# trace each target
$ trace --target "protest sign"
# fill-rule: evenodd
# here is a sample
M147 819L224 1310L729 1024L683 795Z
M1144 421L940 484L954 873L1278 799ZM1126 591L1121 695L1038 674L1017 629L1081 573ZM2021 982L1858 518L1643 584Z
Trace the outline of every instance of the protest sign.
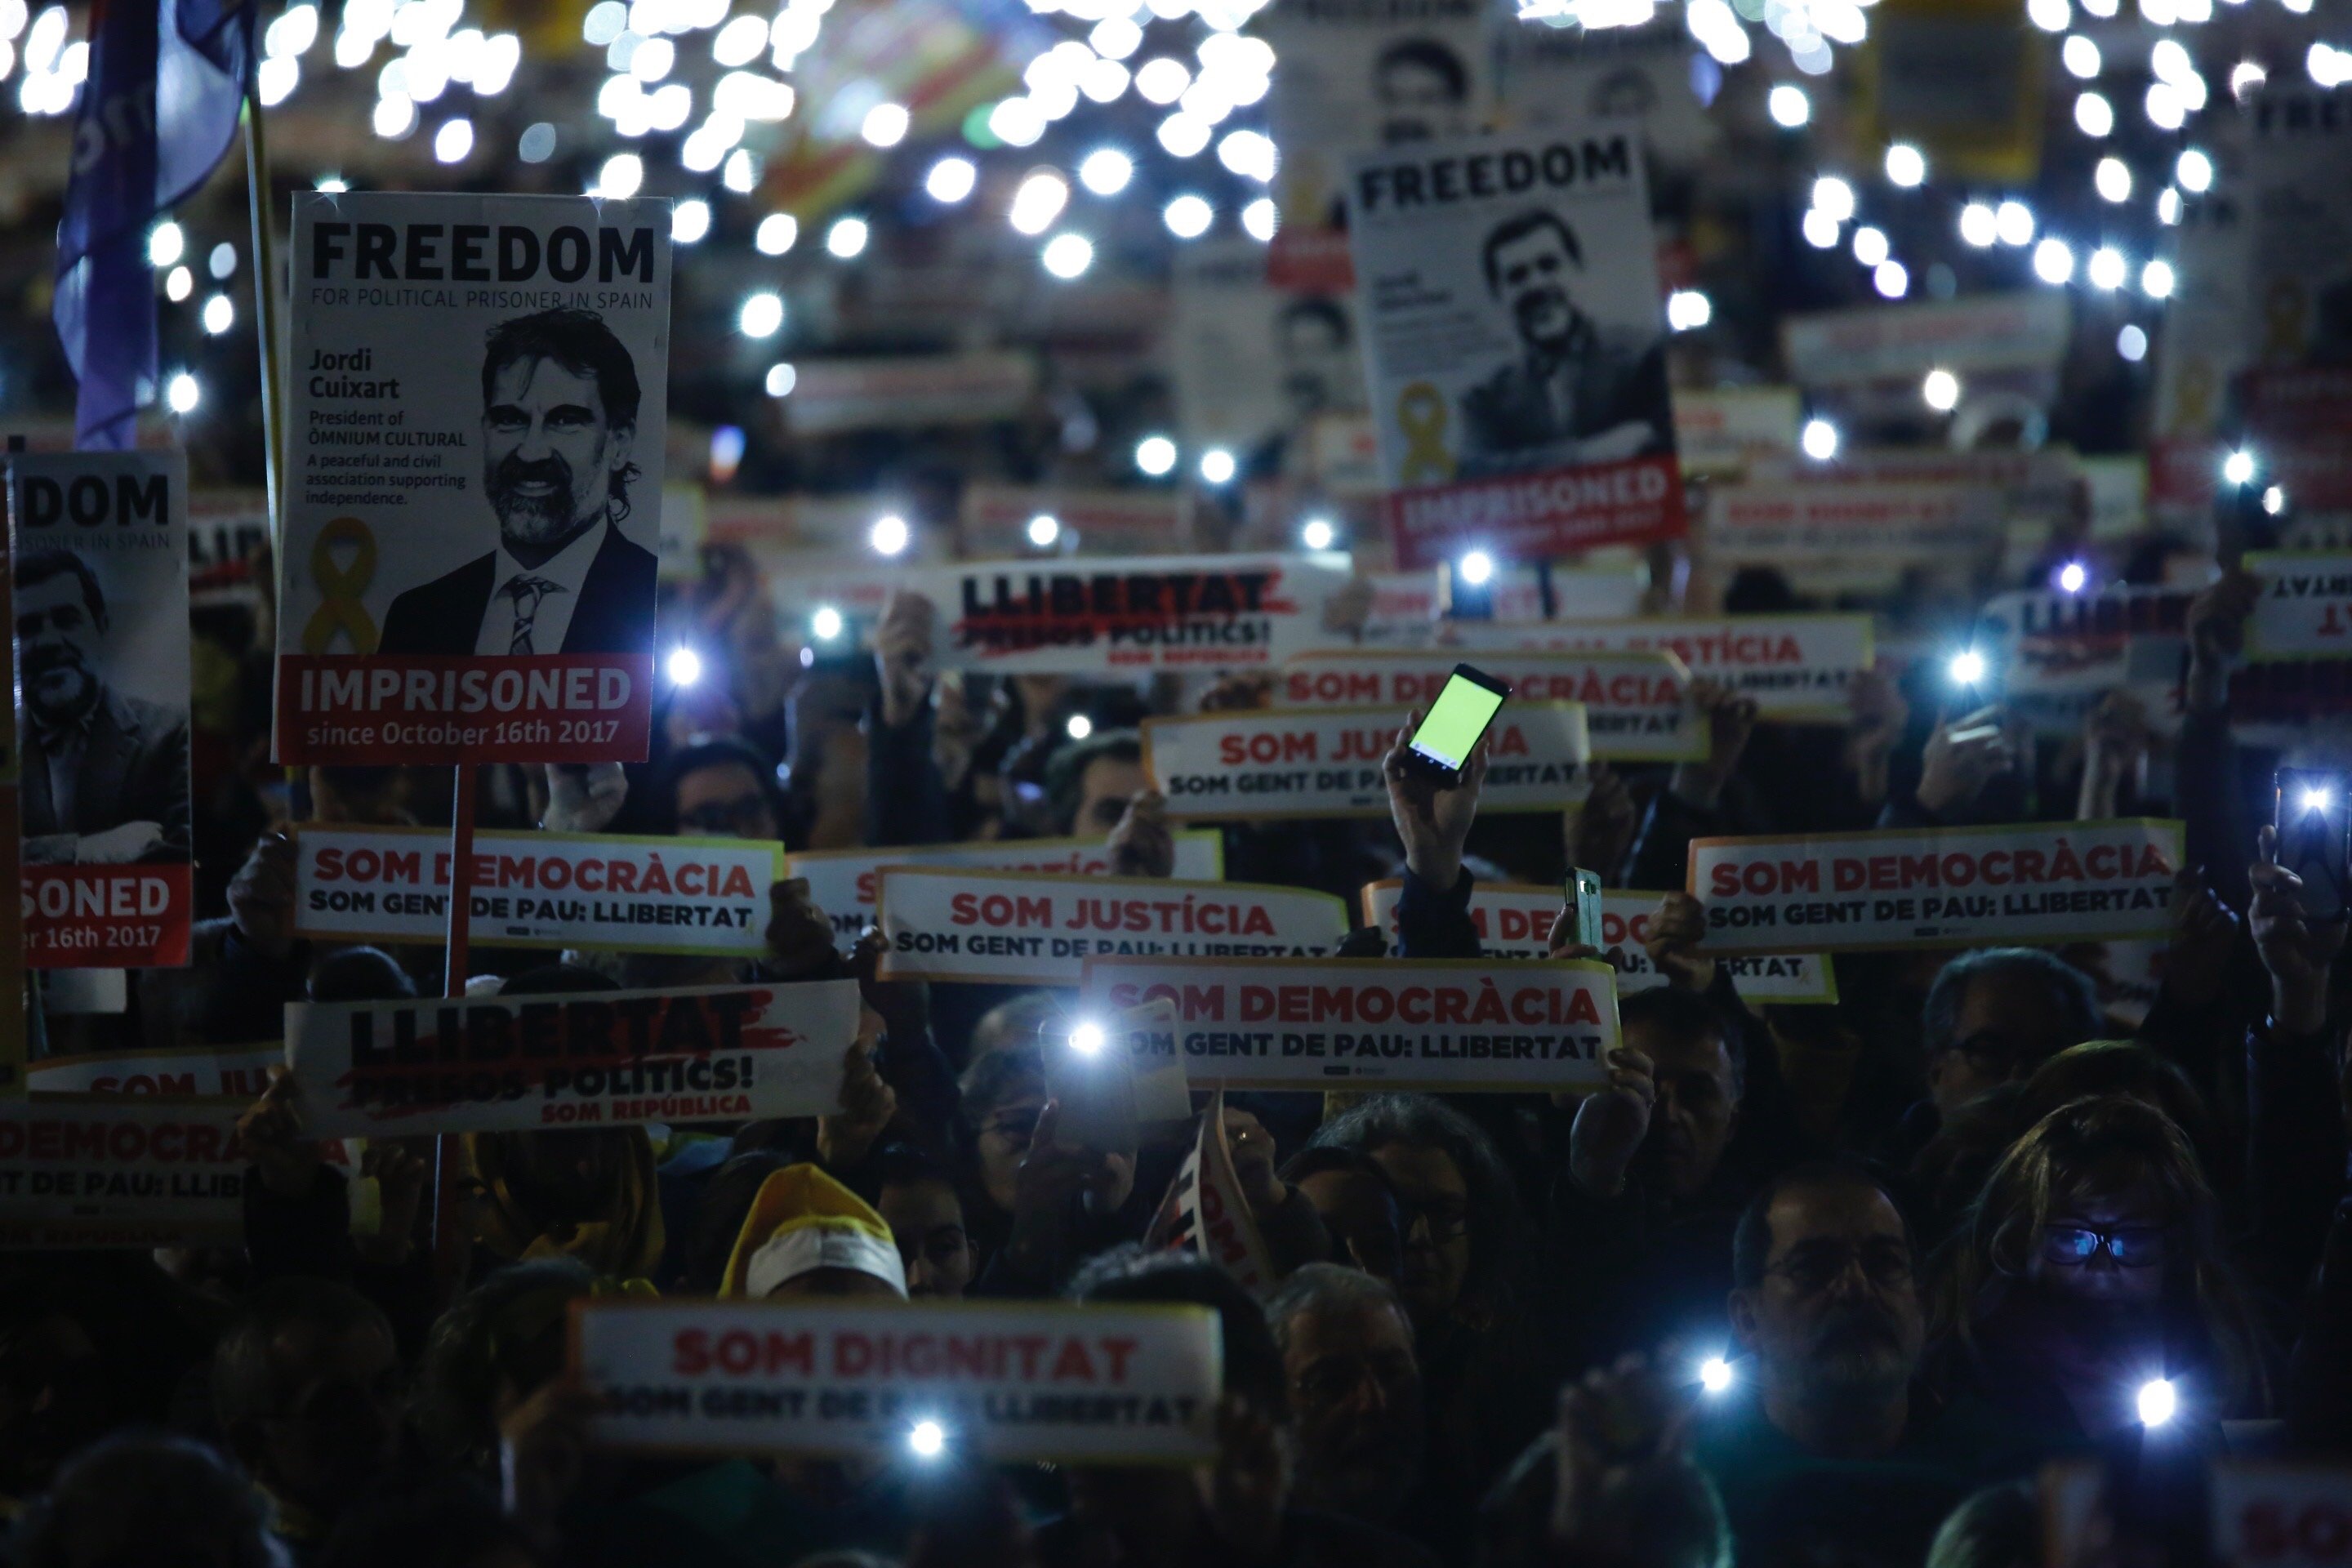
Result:
M189 497L189 561L191 604L197 607L228 605L250 606L259 603L253 577L254 562L271 542L271 527L266 492L258 490L194 490Z
M287 430L291 451L283 498L275 757L285 763L636 761L647 754L667 405L670 265L668 203L549 196L303 192L294 197Z
M2058 942L2166 936L2172 881L2183 860L2183 826L2178 820L2128 819L2064 824L2020 824L1943 829L1896 829L1841 835L1694 839L1689 855L1689 890L1707 906L1707 950L1723 952L1828 951Z
M1941 301L1864 306L1785 318L1781 330L1785 361L1794 380L1806 386L1829 387L1892 381L1916 383L1930 370L1940 368L1958 374L2053 368L2063 358L2071 331L2071 304L2063 291L2037 290Z
M880 873L879 921L888 942L881 966L883 978L1030 985L1075 985L1086 959L1096 955L1148 954L1195 959L1320 956L1333 952L1349 929L1344 902L1330 895L1295 888L1241 883L884 867Z
M1181 1059L1194 1088L1416 1090L1442 1092L1543 1092L1595 1088L1605 1077L1604 1053L1619 1042L1613 970L1593 960L1497 966L1486 960L1229 960L1211 964L1185 959L1107 957L1087 960L1083 986L1087 999L1124 1007L1168 1000L1176 1009L1171 1026L1134 1036L1129 1047Z
M472 942L477 945L753 957L764 952L772 888L784 874L782 845L735 840L481 830L475 836L468 876ZM298 829L296 934L341 941L438 942L446 928L451 864L448 836L435 830L305 825Z
M1468 621L1450 624L1445 642L1475 657L1489 651L1669 651L1681 660L1693 678L1711 679L1755 700L1762 719L1843 723L1850 717L1846 693L1850 681L1873 665L1872 622L1866 616L1788 614L1725 616L1714 619L1563 620L1549 622Z
M1266 667L1329 638L1325 623L1331 598L1348 581L1345 572L1297 555L1211 555L1133 558L1087 565L1016 561L920 569L901 574L903 585L929 596L940 616L935 656L940 668L1011 674L1099 674Z
M984 423L1016 416L1035 395L1039 370L1033 355L1016 351L857 358L835 357L797 360L792 395L779 405L794 435L812 436L928 426Z
M1474 545L1523 560L1611 543L1643 543L1683 535L1687 526L1664 364L1664 326L1638 125L1625 121L1584 120L1512 137L1413 144L1359 156L1350 165L1349 218L1383 477L1394 492L1384 501L1399 566L1430 565Z
M1383 760L1411 713L1406 708L1230 710L1188 718L1148 719L1143 725L1144 763L1173 820L1258 820L1329 817L1389 817ZM1479 799L1482 813L1565 809L1582 795L1577 771L1589 756L1584 710L1579 703L1507 703L1487 731L1491 760Z
M32 1064L26 1075L26 1086L33 1095L130 1095L178 1100L230 1099L248 1105L264 1092L285 1060L282 1047L274 1044L247 1047L198 1047L126 1052L78 1054L44 1058Z
M788 857L788 875L808 879L812 902L826 914L845 952L878 918L879 872L887 867L1034 872L1099 878L1111 872L1110 853L1104 839L1066 838L982 841L949 845L793 853ZM1223 835L1211 829L1174 832L1171 878L1194 883L1223 880Z
M2246 657L2256 661L2352 657L2352 554L2257 552L2245 555L2242 564L2259 582L2262 589L2246 632Z
M1637 615L1648 583L1643 566L1572 568L1537 564L1500 563L1484 590L1497 620L1518 622L1560 619L1612 619ZM1423 647L1449 640L1453 627L1465 623L1444 616L1437 568L1368 574L1374 597L1361 633L1366 645Z
M1638 119L1643 146L1658 163L1679 172L1690 170L1723 134L1696 93L1685 40L1670 30L1647 27L1600 27L1579 25L1565 14L1538 21L1525 5L1517 21L1496 18L1492 45L1497 64L1500 127L1512 132L1583 120Z
M1891 581L1910 566L1931 563L1965 571L1974 560L1988 559L2000 542L1997 495L1990 490L1949 484L1803 481L1782 483L1755 481L1719 487L1709 492L1704 549L1709 562L1723 569L1749 563L1778 567L1809 583L1869 585Z
M21 772L23 944L28 965L47 969L173 966L185 963L192 911L187 479L184 455L175 451L21 455L11 458L14 614Z
M2352 1471L2341 1463L2218 1457L2210 1462L2211 1542L2207 1560L2222 1568L2339 1568L2352 1554Z
M1801 394L1791 386L1763 385L1676 391L1673 401L1678 457L1685 474L1737 475L1760 456L1793 454L1797 447L1801 410Z
M935 1423L948 1450L1000 1461L1194 1463L1213 1458L1223 1350L1215 1311L1193 1305L1096 1302L801 1302L607 1299L573 1303L570 1344L571 1369L601 1403L589 1429L599 1445L669 1453L902 1454L918 1422Z
M1193 242L1179 248L1173 261L1172 329L1167 341L1173 363L1179 435L1188 451L1221 446L1234 452L1245 474L1272 478L1303 467L1304 453L1286 450L1318 416L1361 411L1365 396L1353 300L1347 293L1282 289L1268 284L1266 246L1244 235Z
M1558 886L1480 882L1474 886L1467 911L1487 957L1541 961L1549 956L1550 930L1563 907L1562 889ZM1782 1005L1833 1004L1839 999L1830 957L1817 953L1725 954L1717 959L1746 1000ZM1615 974L1620 997L1668 983L1649 961L1645 946L1649 923L1664 895L1647 891L1604 890L1601 897L1602 949ZM1365 921L1395 938L1402 880L1368 883L1360 893Z
M844 1059L856 1040L860 1005L856 982L847 980L468 999L287 1005L287 1047L307 1130L317 1135L446 1133L817 1115L837 1110Z
M958 549L966 559L1000 560L1029 553L1093 556L1164 553L1187 547L1192 533L1192 499L1190 491L1088 489L977 482L964 487L959 513ZM1053 519L1055 531L1042 545L1033 534L1033 526L1040 517Z
M2105 692L2121 688L2139 698L2159 732L2170 733L2179 726L2175 697L2183 655L2187 609L2195 594L2188 588L2115 586L2073 595L2057 590L2025 590L1992 595L1979 614L1976 639L1992 665L1989 691L2046 736L2078 735L2085 715Z
M1617 651L1474 654L1467 660L1485 672L1510 682L1516 703L1578 703L1583 705L1591 756L1608 761L1698 761L1706 757L1710 737L1686 700L1689 673L1671 652L1654 649L1641 652ZM1415 652L1326 650L1305 655L1282 668L1274 692L1276 704L1289 707L1362 706L1427 709L1452 673L1455 659L1440 648Z
M149 1099L108 1098L0 1100L0 1249L236 1246L243 1237L243 1197L247 1157L236 1142L239 1107L162 1103Z
M1148 1251L1179 1250L1216 1263L1253 1293L1267 1292L1279 1279L1234 1169L1223 1121L1223 1090L1215 1090L1201 1115L1192 1146L1165 1194L1143 1242ZM1145 1040L1136 1059L1157 1059ZM1154 1009L1168 1014L1172 1027L1172 1004L1160 1003Z

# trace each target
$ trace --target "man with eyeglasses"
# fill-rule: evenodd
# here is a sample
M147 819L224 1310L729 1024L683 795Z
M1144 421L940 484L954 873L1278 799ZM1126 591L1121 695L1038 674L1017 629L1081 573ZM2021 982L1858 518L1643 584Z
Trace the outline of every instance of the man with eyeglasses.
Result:
M1937 973L1924 1007L1921 1058L1929 1097L1906 1113L1890 1145L1877 1152L1891 1163L1906 1163L1961 1106L2001 1084L2022 1079L2060 1051L2100 1036L2103 1019L2090 978L2044 950L2011 947L1971 951L1952 959Z
M1429 1500L1416 1496L1423 1476L1424 1429L1423 1390L1412 1323L1390 1286L1360 1270L1328 1263L1309 1263L1294 1271L1267 1302L1267 1319L1283 1356L1295 1420L1294 1498L1299 1504L1404 1531L1436 1547L1446 1531L1414 1528L1406 1516L1427 1514ZM1454 1539L1465 1520L1456 1512Z
M1977 1486L2027 1472L2040 1457L2024 1436L1974 1400L1935 1401L1916 1382L1927 1331L1908 1226L1887 1191L1859 1167L1815 1163L1793 1168L1765 1185L1744 1211L1736 1234L1729 1317L1739 1354L1729 1388L1708 1398L1692 1448L1720 1490L1742 1562L1806 1560L1916 1564L1942 1519Z

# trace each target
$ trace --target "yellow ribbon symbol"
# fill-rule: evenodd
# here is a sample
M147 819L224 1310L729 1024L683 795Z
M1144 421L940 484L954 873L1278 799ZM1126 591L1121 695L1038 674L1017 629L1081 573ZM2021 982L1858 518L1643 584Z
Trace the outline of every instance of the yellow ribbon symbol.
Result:
M380 632L360 601L376 569L377 547L371 530L359 518L341 517L331 521L319 532L310 552L310 570L323 599L305 626L302 641L306 654L324 654L339 631L348 638L354 652L368 655L375 650ZM347 569L339 566L334 558L335 548L348 542L353 546L352 564Z
M1402 464L1401 482L1407 485L1448 481L1454 479L1455 465L1444 442L1449 416L1443 395L1430 382L1411 383L1400 393L1397 408L1397 422L1409 445Z

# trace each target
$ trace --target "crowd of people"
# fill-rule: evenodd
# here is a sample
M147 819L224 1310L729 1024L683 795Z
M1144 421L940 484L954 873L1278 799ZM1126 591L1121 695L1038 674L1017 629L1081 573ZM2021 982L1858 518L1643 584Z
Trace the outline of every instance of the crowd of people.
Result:
M1645 944L1664 985L1624 994L1605 1086L1587 1095L1231 1092L1222 1100L1235 1174L1278 1279L1257 1296L1207 1258L1148 1243L1194 1127L1151 1123L1133 1148L1094 1149L1063 1135L1045 1062L1073 1020L1068 993L884 980L878 932L844 949L802 879L776 884L761 961L476 950L470 988L519 993L856 978L870 1015L833 1115L805 1121L372 1140L355 1167L324 1159L283 1079L240 1121L249 1171L242 1248L0 1256L0 1485L22 1568L893 1563L1062 1568L1118 1564L1831 1564L2015 1568L2043 1554L2036 1480L2053 1461L2093 1466L2100 1563L2202 1562L2202 1466L2216 1456L2328 1457L2352 1442L2352 1248L2340 925L2306 921L2245 783L2263 762L2233 745L2226 690L2252 596L2233 573L2196 601L2169 800L2150 797L2147 724L2119 699L2098 706L2078 748L2037 747L2000 722L1962 724L1928 671L1885 668L1855 684L1846 726L1759 724L1751 700L1700 683L1708 762L1591 770L1579 811L1479 816L1482 758L1450 789L1389 756L1390 821L1226 825L1226 876L1340 893L1401 876L1397 931L1357 930L1343 956L1480 957L1472 889L1593 869L1610 888L1679 889L1695 836L2139 814L2185 817L2189 841L2156 1001L2129 1026L2103 1009L2094 954L2061 947L1838 955L1835 1005L1759 1005L1706 950L1697 901L1665 891ZM1118 873L1168 876L1175 841L1132 726L1181 690L937 674L927 604L899 595L854 658L792 647L747 560L723 550L664 613L709 655L701 682L672 690L643 766L483 770L481 825L780 840L792 851L1045 836L1101 839ZM1217 1459L1202 1467L996 1465L894 1454L649 1458L589 1442L595 1397L566 1367L572 1301L652 1292L719 1297L1192 1302L1215 1310L1223 1345ZM140 973L121 1014L47 1017L39 1050L275 1041L287 1003L436 994L444 954L298 940L291 832L308 823L448 826L446 770L317 768L279 791L262 764L267 656L247 650L197 749L199 886L213 903L188 970ZM1233 678L1190 701L1231 708L1265 701L1265 682ZM1554 956L1593 956L1560 921Z

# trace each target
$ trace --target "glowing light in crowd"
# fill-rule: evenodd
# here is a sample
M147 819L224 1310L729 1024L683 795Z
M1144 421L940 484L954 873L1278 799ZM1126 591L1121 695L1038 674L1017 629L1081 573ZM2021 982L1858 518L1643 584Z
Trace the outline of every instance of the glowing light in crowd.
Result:
M1666 303L1666 313L1670 328L1676 331L1695 330L1707 326L1712 317L1711 300L1703 292L1693 289L1677 289L1671 293Z
M183 416L192 413L202 402L202 386L194 375L184 371L172 375L166 385L166 402L171 413Z
M1066 723L1066 732L1071 741L1083 741L1088 738L1093 731L1092 721L1087 714L1072 714Z
M2103 291L2113 291L2125 284L2128 275L2128 264L2121 253L2111 247L2103 247L2092 252L2085 268L2085 277L2093 287Z
M1125 153L1116 148L1105 147L1091 152L1081 163L1077 172L1080 182L1091 194L1106 197L1115 195L1127 187L1132 179L1134 169L1133 160Z
M1149 102L1163 107L1174 103L1191 85L1191 73L1181 62L1167 57L1158 57L1146 62L1136 69L1133 79L1136 91Z
M643 166L640 157L632 153L618 153L608 159L602 167L595 185L590 194L604 199L625 199L635 195L642 184Z
M2150 122L2161 130L2177 131L2185 123L2188 109L2179 89L2174 84L2158 80L2148 87L2144 100L2144 110Z
M2252 452L2241 447L2229 454L2222 464L2222 477L2230 484L2242 486L2251 481L2255 472L2255 461Z
M1810 98L1801 88L1791 84L1780 84L1771 89L1767 100L1768 112L1775 123L1786 129L1797 129L1809 122L1811 111Z
M886 557L896 557L904 552L911 542L911 531L904 519L897 514L886 514L877 520L869 531L868 542L876 552Z
M786 254L797 240L797 221L793 216L780 213L770 215L762 218L754 232L754 247L761 254L774 256Z
M1177 196L1169 202L1163 211L1163 220L1170 231L1181 239L1189 240L1198 238L1208 230L1214 218L1214 210L1205 199L1196 195L1187 194Z
M2000 242L2014 247L2021 247L2032 240L2035 232L2036 223L2031 209L2017 200L2003 200L1997 207L1995 213L1996 233Z
M1972 647L1961 650L1951 657L1947 667L1948 679L1955 686L1971 688L1980 684L1985 679L1988 669L1987 660L1981 652Z
M1099 1055L1108 1043L1107 1034L1099 1024L1090 1021L1078 1023L1068 1035L1068 1043L1072 1050L1086 1056Z
M1040 513L1031 519L1026 527L1026 535L1032 545L1040 548L1051 548L1057 541L1061 532L1061 524L1057 518L1049 513Z
M1813 418L1807 421L1801 433L1801 447L1806 456L1815 461L1825 462L1834 458L1840 447L1840 435L1835 426L1822 418Z
M1162 121L1156 133L1156 138L1170 155L1181 159L1194 157L1207 146L1212 134L1212 127L1209 121L1194 114L1180 110Z
M2088 37L2078 34L2068 37L2062 47L2061 58L2065 68L2076 78L2086 80L2095 78L2102 68L2102 58L2096 44Z
M2035 26L2046 32L2056 33L2064 31L2072 20L2071 7L2066 0L2028 0L2027 16Z
M2133 182L2129 166L2119 158L2109 156L2101 159L2095 170L2095 186L2100 195L2109 203L2121 203L2128 199L2132 191Z
M1840 224L1852 218L1855 210L1855 199L1852 186L1841 178L1826 175L1816 178L1811 188L1811 205L1814 210L1821 211Z
M928 195L943 205L956 205L969 197L976 187L978 168L969 160L959 156L948 156L940 159L932 165L926 177L925 188Z
M1887 148L1884 162L1885 173L1891 182L1901 187L1916 187L1926 180L1927 171L1925 157L1915 145L1897 142Z
M702 661L695 649L679 645L670 652L666 664L666 671L671 683L677 686L691 686L699 681L702 672Z
M855 216L837 219L828 229L825 239L825 248L829 254L839 259L854 259L866 249L869 237L869 228L866 220Z
M1961 384L1958 377L1948 370L1937 368L1928 372L1922 384L1922 397L1928 406L1936 411L1948 413L1957 406L1961 392Z
M2036 274L2045 282L2055 285L2063 284L2071 279L2074 270L2075 259L2072 249L2063 242L2055 238L2045 238L2036 246L2033 255L2033 264Z
M1231 482L1237 471L1237 461L1233 452L1222 447L1213 447L1205 450L1199 458L1198 468L1201 477L1205 482L1214 485L1222 485Z
M217 336L226 332L234 326L236 316L235 305L226 294L215 293L205 301L202 315L202 325L206 334Z
M1801 231L1808 243L1817 248L1827 249L1837 245L1840 236L1840 221L1818 208L1812 208L1806 213L1801 221Z
M1995 243L1997 237L1996 218L1992 208L1980 202L1969 202L1962 207L1958 219L1958 229L1963 241L1974 247L1986 248Z
M829 605L821 605L812 615L810 625L812 634L818 641L831 641L839 637L845 629L845 621L840 610Z
M789 395L795 386L797 380L796 367L790 363L780 362L771 365L765 374L763 385L769 396L780 398Z
M191 269L184 265L173 268L167 276L165 283L166 298L175 303L186 300L193 293L194 279Z
M1075 279L1084 274L1090 267L1094 258L1094 248L1091 242L1083 236L1067 232L1055 236L1045 247L1041 254L1041 263L1052 276L1064 280Z
M1154 435L1141 438L1135 448L1134 458L1137 468L1147 476L1157 478L1166 476L1173 470L1179 457L1176 443L1165 436Z
M2265 512L2274 516L2284 512L2286 502L2285 493L2280 486L2273 485L2266 488L2262 498L2262 503Z
M1243 129L1230 133L1218 143L1218 155L1221 163L1231 172L1261 184L1270 183L1275 177L1278 162L1276 145L1262 132Z
M320 176L314 184L314 188L320 192L331 194L339 194L348 191L349 187L348 184L341 175L329 174Z
M2213 166L2207 154L2194 148L2183 151L2177 160L2175 176L2179 187L2192 194L2201 194L2210 188L2213 178Z
M1245 233L1261 243L1271 242L1279 228L1279 216L1276 205L1271 197L1259 197L1245 205L1241 212L1241 223Z
M905 138L911 122L910 113L904 106L885 101L868 110L862 123L860 134L866 142L878 148L888 148L896 145Z
M518 140L518 156L523 163L535 164L548 161L556 150L559 136L551 122L541 121L528 126Z
M1301 544L1309 551L1322 552L1330 550L1336 542L1337 535L1335 527L1328 519L1318 517L1307 520L1300 528Z
M738 148L727 156L721 173L722 184L730 190L740 194L749 194L757 183L759 164L747 150Z
M746 337L765 338L774 335L783 324L785 309L782 297L772 291L761 291L747 296L739 311L739 329Z
M2149 345L2146 331L2136 323L2127 323L2117 331L2116 349L2119 355L2127 362L2136 363L2144 360Z
M1870 225L1858 227L1853 237L1852 247L1855 259L1864 267L1874 268L1888 258L1890 248L1888 238L1883 231Z
M2074 119L2079 130L2085 135L2095 138L2104 138L2112 133L2115 124L2113 106L2105 96L2096 92L2084 92L2077 96L2074 107Z
M184 232L177 222L167 220L157 225L149 235L148 255L151 265L158 268L173 266L181 260L185 249Z
M1701 1387L1709 1394L1721 1394L1730 1388L1735 1379L1734 1370L1729 1363L1720 1355L1707 1357L1699 1364L1698 1374Z
M1472 550L1462 556L1457 564L1458 574L1463 582L1471 586L1481 586L1491 581L1496 571L1495 562L1489 553L1481 550Z
M1042 169L1027 176L1017 188L1010 207L1009 221L1017 232L1029 236L1042 234L1062 212L1069 197L1069 184L1058 173Z
M2137 1415L2144 1426L2153 1427L2168 1424L2178 1410L2178 1396L2174 1384L2159 1377L2144 1384L2137 1392L2136 1401Z

